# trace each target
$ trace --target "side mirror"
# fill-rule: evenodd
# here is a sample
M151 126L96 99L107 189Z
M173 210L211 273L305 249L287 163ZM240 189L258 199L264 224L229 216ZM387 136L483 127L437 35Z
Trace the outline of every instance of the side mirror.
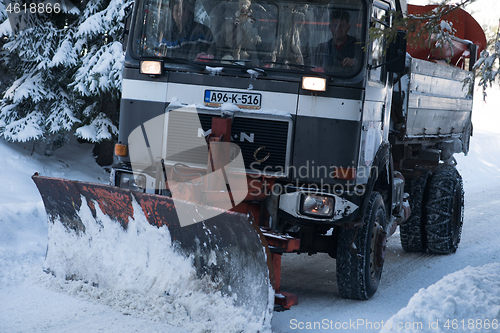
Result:
M475 70L474 69L474 66L478 59L478 46L472 43L467 47L469 47L470 55L469 66L468 70L471 71Z
M404 72L405 68L406 52L407 42L406 38L407 32L405 31L398 31L396 38L389 46L387 50L386 67L387 72L392 73L400 73Z

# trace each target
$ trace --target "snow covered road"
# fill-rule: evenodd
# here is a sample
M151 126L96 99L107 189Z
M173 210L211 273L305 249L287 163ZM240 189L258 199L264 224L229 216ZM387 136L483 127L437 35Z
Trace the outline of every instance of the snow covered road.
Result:
M408 254L403 251L397 233L389 239L387 259L378 292L368 301L343 300L339 297L335 275L335 260L326 255L319 254L314 256L288 254L284 255L282 289L299 295L299 304L288 311L274 314L271 330L276 333L293 332L379 332L389 322L422 323L422 332L495 332L493 320L500 321L500 223L500 132L493 124L499 124L498 97L489 101L490 107L475 113L475 131L469 156L458 156L459 168L464 180L465 194L465 215L462 239L457 254L442 256L423 254ZM52 176L101 182L107 182L106 173L95 165L90 155L90 147L69 146L56 152L56 156L50 159L36 153L31 157L31 147L0 141L0 153L3 157L0 172L0 332L166 332L208 332L202 322L195 327L186 323L189 313L182 306L166 316L154 302L126 302L126 299L104 294L82 283L60 282L41 270L46 247L47 225L42 203L30 176L36 171ZM472 328L448 330L444 327L447 319L458 325L468 325L470 319L475 320ZM441 331L430 327L438 319ZM393 330L386 331L415 332L420 330ZM482 320L481 328L476 324L478 319ZM227 332L214 329L209 332ZM489 319L489 329L485 324Z

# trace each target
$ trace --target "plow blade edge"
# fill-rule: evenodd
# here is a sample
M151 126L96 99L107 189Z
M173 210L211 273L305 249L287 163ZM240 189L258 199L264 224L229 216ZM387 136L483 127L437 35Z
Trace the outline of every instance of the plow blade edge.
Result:
M81 249L65 258L56 260L67 260L63 270L52 269L51 265L58 266L46 259L46 268L56 274L64 274L68 278L97 281L100 275L92 270L113 270L114 255L95 242L116 242L121 246L124 241L116 241L115 237L103 236L107 229L114 229L130 238L140 234L136 226L131 232L132 225L139 220L147 219L146 228L156 233L168 228L167 249L190 263L197 280L208 282L200 288L205 292L217 292L231 301L233 305L244 309L258 317L267 316L271 310L274 295L270 286L265 252L258 235L245 215L205 206L199 207L191 203L183 202L183 207L196 206L188 211L199 216L210 209L209 219L182 227L179 222L174 201L169 197L126 190L113 186L45 177L36 174L32 177L43 199L49 222L49 241L46 258L65 256L66 250L57 247L71 247L74 241L63 242L53 238L69 235L74 240L85 238L84 247L88 242L88 250L96 252L90 259L78 260L80 255L85 255ZM97 261L106 255L107 265L102 267ZM178 268L172 266L170 274L175 274ZM161 281L163 276L157 276L154 281ZM128 247L133 246L136 242L131 241ZM122 270L117 276L124 276ZM123 257L123 252L115 254ZM78 267L74 265L82 265L90 267ZM153 255L154 250L147 250ZM147 258L151 257L148 251ZM156 251L162 251L161 247Z

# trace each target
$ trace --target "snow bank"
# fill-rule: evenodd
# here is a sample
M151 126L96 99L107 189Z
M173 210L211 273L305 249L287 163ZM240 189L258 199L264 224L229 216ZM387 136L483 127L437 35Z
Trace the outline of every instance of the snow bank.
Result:
M411 298L407 306L389 319L380 333L393 332L448 332L453 331L492 332L500 330L500 262L477 267L469 267L446 276L430 287L421 290Z
M0 286L4 287L8 287L21 282L28 276L32 266L41 264L42 259L39 254L45 254L47 229L46 224L33 222L45 219L45 211L41 201L36 203L27 202L29 203L6 204L0 205Z

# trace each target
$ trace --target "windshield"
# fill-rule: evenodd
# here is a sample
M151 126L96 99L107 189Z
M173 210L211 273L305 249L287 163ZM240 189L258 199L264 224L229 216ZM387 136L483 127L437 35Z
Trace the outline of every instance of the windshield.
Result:
M134 57L150 57L167 58L179 61L194 61L209 65L230 65L258 67L265 69L276 68L294 71L309 71L322 72L336 76L352 76L360 70L363 61L362 50L364 39L364 8L361 0L305 1L277 0L241 0L237 1L225 0L143 0L139 6L134 35L134 41L132 50Z

